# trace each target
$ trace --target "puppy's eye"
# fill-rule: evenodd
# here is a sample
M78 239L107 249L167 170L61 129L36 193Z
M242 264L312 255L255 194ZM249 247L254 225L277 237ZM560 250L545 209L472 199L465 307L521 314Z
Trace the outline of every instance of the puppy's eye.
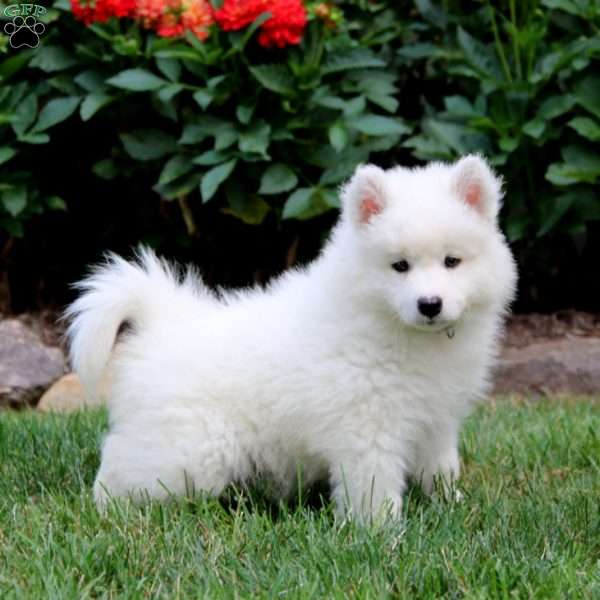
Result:
M454 268L458 266L461 262L461 259L453 256L446 256L444 262L445 267L450 268Z
M392 264L392 268L398 272L400 273L404 273L408 271L409 271L410 267L409 263L405 260L401 260Z

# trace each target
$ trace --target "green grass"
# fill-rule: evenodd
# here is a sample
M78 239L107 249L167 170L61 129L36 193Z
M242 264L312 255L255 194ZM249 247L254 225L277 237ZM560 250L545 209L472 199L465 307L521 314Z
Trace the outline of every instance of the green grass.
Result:
M514 405L507 401L480 409L467 425L462 440L464 475L460 484L465 497L459 505L425 498L414 488L407 497L405 522L371 529L333 523L331 507L303 501L290 505L271 506L257 491L223 501L201 499L139 509L122 504L113 506L105 517L97 514L89 492L98 463L98 443L106 424L105 413L95 412L63 416L5 412L0 415L0 598L61 598L328 598L600 598L600 405L582 401Z

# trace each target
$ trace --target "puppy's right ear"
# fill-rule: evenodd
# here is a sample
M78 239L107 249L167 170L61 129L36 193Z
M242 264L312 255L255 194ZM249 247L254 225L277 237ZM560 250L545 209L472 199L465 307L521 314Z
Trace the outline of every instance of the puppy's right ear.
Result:
M343 212L353 223L361 225L369 223L373 217L382 212L386 205L385 182L385 173L382 169L370 164L359 166L350 180L342 189L342 200Z

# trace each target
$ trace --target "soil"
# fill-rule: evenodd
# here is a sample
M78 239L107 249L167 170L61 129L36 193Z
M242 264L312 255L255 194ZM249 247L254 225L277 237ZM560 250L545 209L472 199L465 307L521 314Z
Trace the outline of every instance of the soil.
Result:
M600 314L589 313L572 310L565 310L550 314L541 314L535 313L511 316L507 325L504 346L511 348L520 348L531 344L568 337L600 337Z

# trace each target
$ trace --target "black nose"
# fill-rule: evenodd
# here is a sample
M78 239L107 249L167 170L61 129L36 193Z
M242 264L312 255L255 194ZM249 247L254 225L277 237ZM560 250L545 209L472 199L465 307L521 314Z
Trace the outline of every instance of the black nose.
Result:
M436 316L441 312L442 306L442 299L437 296L432 297L423 297L418 300L418 308L420 313L429 318L432 318Z

